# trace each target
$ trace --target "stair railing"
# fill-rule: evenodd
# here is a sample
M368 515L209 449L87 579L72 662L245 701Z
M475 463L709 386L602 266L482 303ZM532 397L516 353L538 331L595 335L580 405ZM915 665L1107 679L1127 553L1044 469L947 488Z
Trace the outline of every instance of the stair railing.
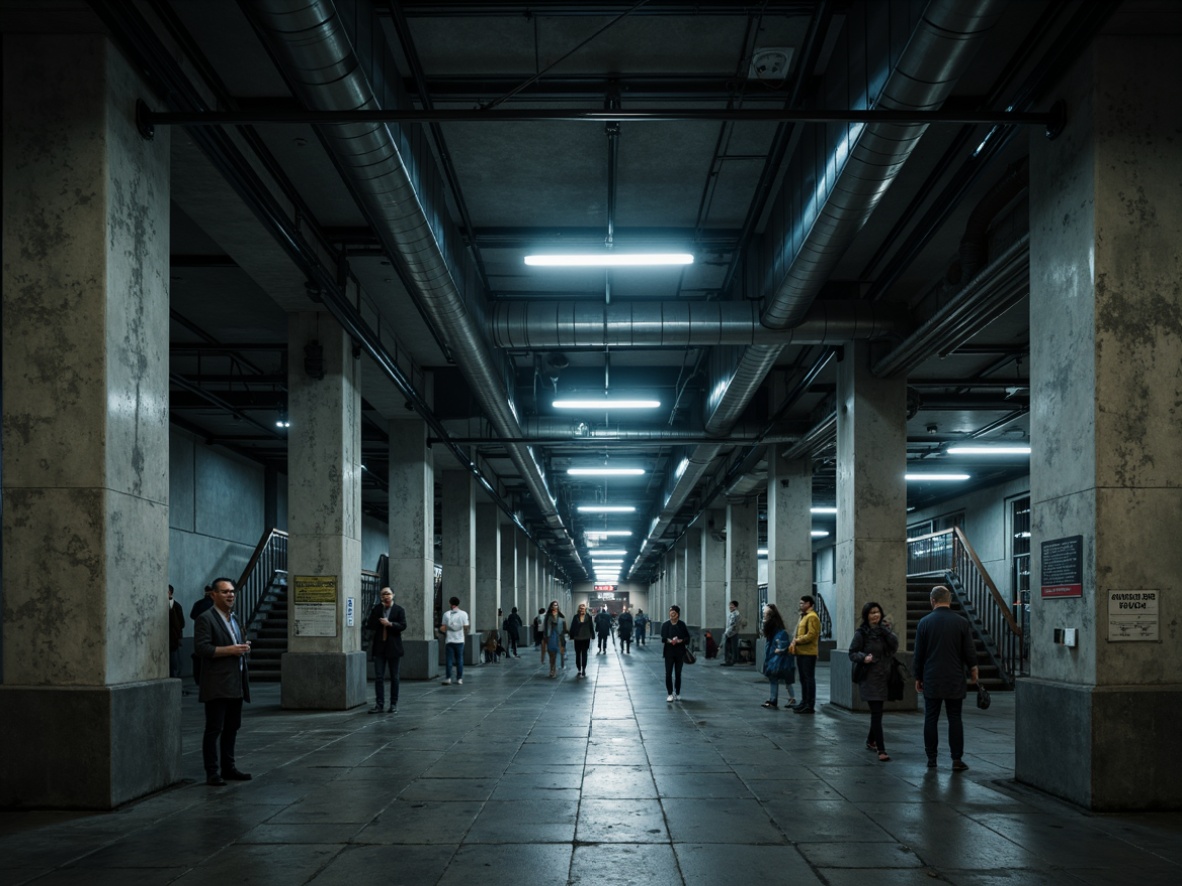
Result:
M953 550L954 546L954 534L951 528L907 539L907 564L906 573L908 577L942 574L954 568Z
M832 639L832 620L828 609L822 597L819 593L814 593L815 608L817 612L820 622L820 638L825 640Z
M272 529L263 533L236 586L235 614L248 633L252 631L262 604L279 576L286 576L288 533L277 529Z
M1016 677L1027 673L1027 663L1023 655L1022 629L960 527L955 527L952 570L960 580L961 589L972 615L981 622L982 637L1000 667L1004 679L1012 683Z

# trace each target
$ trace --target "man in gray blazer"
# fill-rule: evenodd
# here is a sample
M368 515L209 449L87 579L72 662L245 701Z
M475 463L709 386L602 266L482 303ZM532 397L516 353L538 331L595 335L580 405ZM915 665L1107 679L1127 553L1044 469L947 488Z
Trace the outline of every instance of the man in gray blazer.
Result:
M213 607L200 614L195 623L194 638L195 654L201 661L199 700L205 704L205 729L203 739L203 757L208 786L224 786L227 780L249 780L252 776L237 769L234 754L236 735L241 724L243 702L250 700L247 656L251 647L243 628L233 613L236 592L233 580L221 576L211 583ZM220 743L220 774L218 752Z

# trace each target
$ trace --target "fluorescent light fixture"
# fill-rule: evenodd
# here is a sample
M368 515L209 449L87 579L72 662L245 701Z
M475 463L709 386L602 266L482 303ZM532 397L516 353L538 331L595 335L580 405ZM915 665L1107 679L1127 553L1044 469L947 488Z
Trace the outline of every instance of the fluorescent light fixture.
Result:
M946 481L964 481L970 479L970 475L961 473L907 473L904 480L913 482Z
M685 472L689 465L689 458L683 458L675 470L675 479L680 479Z
M1029 455L1032 451L1030 446L1020 446L1008 445L1006 446L954 446L946 450L949 454L964 455L1016 455L1020 454Z
M561 399L552 401L552 407L560 409L608 410L617 409L648 409L659 408L661 404L659 400L647 399L620 399L596 398L594 399Z
M631 253L603 251L583 254L537 254L525 256L524 261L527 266L546 267L643 267L691 265L694 261L693 255L688 253Z
M636 509L635 506L605 505L588 505L584 506L578 506L577 510L582 513L634 513Z
M626 555L627 551L623 549L596 549L594 552L594 556L601 556L605 557L610 556L618 556L622 557Z
M612 537L628 537L633 534L632 530L595 530L584 533L588 540L595 540L604 539Z
M767 557L769 552L767 548L760 548L756 551L758 556Z
M577 476L641 476L645 474L645 470L638 468L620 468L598 467L589 467L587 468L569 468L567 471L568 475Z
M275 422L275 427L286 429L291 427L291 422L288 420L280 419Z
M820 506L820 507L810 507L810 513L815 514L837 514L837 507Z
M826 530L811 530L811 537L816 538L828 537L831 534Z

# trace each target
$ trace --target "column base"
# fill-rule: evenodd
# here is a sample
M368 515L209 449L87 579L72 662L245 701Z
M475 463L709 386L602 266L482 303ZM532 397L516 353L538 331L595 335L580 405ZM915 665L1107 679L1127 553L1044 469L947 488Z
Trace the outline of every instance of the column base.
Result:
M481 645L481 636L470 634L466 637L463 661L466 666L476 666L481 664L483 651ZM440 668L445 668L446 644L441 640L436 642L438 648L437 663Z
M858 685L852 682L853 663L847 655L835 652L830 659L830 703L848 710L860 712L869 712L869 707L861 698ZM904 676L904 696L902 700L885 702L883 711L916 711L918 707L918 697L915 690L914 679Z
M366 703L367 656L363 651L344 653L284 653L281 658L281 705L284 709L307 710L347 710Z
M34 808L108 810L178 782L181 770L181 679L165 679L98 687L46 687L0 686L0 772L0 807L21 809Z
M404 656L400 664L400 678L415 680L434 680L439 674L439 643L436 639L420 640L408 640L403 638Z
M1089 687L1025 678L1016 682L1015 773L1016 780L1095 811L1182 810L1182 769L1177 765L1182 753L1182 736L1177 727L1177 712L1182 706L1182 685Z

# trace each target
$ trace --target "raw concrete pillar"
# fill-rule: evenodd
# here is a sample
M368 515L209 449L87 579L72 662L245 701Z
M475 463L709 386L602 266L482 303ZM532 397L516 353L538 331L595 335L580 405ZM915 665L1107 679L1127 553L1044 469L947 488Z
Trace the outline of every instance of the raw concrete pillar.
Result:
M706 629L706 613L703 597L703 582L701 528L689 528L683 537L685 565L684 570L687 606L693 614L694 624Z
M149 90L103 36L7 35L3 47L3 597L0 725L0 806L107 809L170 785L180 777L180 680L168 679L168 380L169 138L166 130L151 142L139 137L129 108Z
M500 631L500 621L497 617L497 611L501 604L501 564L499 508L491 502L483 502L475 506L475 592L471 615L475 631L486 632L493 629Z
M722 631L725 627L728 603L726 581L725 512L719 508L705 512L706 525L701 534L702 555L703 626L713 631L721 644Z
M289 651L281 659L281 704L287 709L345 710L366 703L366 654L360 650L360 628L361 512L360 362L353 357L351 339L329 315L310 312L289 315L289 352L302 355L313 343L322 350L324 378L311 377L302 359L288 361L289 464L296 466L288 475L289 527L288 558ZM347 623L351 607L353 624Z
M1182 56L1176 36L1100 36L1054 92L1071 107L1071 123L1057 141L1031 138L1030 213L1032 442L1031 471L1032 536L1031 677L1017 681L1016 778L1096 811L1182 808L1182 742L1176 720L1182 701L1182 661L1176 653L1182 634L1182 553L1177 528L1182 506L1182 439L1177 428L1178 403L1182 401L1179 244L1182 240L1182 107L1174 89L1146 89L1146 83L1182 83ZM1055 643L1057 628L1076 629L1076 647Z
M474 608L476 584L475 557L475 483L473 475L467 471L443 471L442 480L442 548L443 610L448 611L450 597L458 597L461 609L468 613L471 633L465 647L465 663L478 663L478 644L475 640L476 632L476 613Z
M769 452L768 499L768 603L775 603L788 623L794 621L799 596L811 593L813 573L811 528L812 476L811 459L807 457L789 461L776 452L773 447Z
M753 497L748 502L728 503L726 514L726 550L727 586L723 611L723 620L730 600L738 600L741 617L748 623L740 631L742 638L748 639L759 631L760 617L758 598L758 545L759 511L757 498Z
M530 545L528 536L522 531L517 531L515 535L517 552L516 559L518 598L518 604L524 625L523 642L528 645L533 643L533 634L532 621L541 605L530 592L528 578Z
M428 426L420 417L391 420L389 424L389 491L388 514L389 540L389 578L396 602L406 610L407 628L403 635L404 656L400 665L400 676L407 679L433 679L438 675L439 645L434 616L434 561L435 513L434 472L432 451L427 442Z
M518 607L519 615L523 615L518 600L517 575L517 562L516 525L502 521L499 525L500 541L500 605L504 611L504 616L508 617L514 607Z
M837 519L835 600L827 600L837 650L848 650L864 602L877 600L897 629L901 648L905 645L906 601L906 496L904 475L906 468L906 378L878 379L869 372L870 350L866 342L856 342L845 346L845 355L838 368L837 457ZM852 665L846 655L836 654L831 657L831 702L843 707L867 711L850 678ZM910 688L904 701L887 703L890 709L913 709L917 703Z

